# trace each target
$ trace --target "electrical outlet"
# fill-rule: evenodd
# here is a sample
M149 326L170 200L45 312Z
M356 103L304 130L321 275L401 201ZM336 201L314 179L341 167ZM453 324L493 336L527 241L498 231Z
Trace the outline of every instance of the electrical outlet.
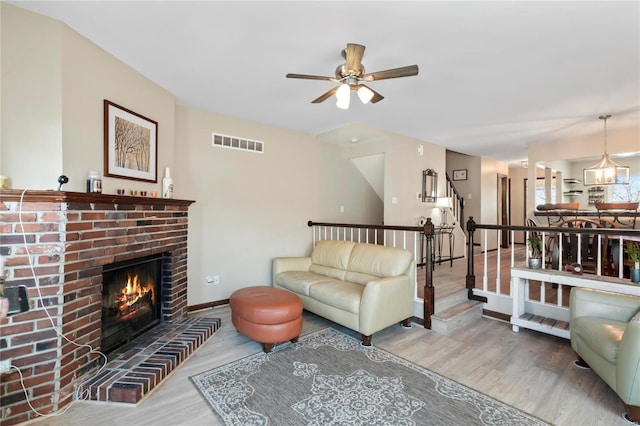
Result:
M218 275L214 275L213 278L213 285L219 285L220 283L220 276Z
M0 360L0 374L2 374L10 371L11 367L11 360L9 359L5 360Z

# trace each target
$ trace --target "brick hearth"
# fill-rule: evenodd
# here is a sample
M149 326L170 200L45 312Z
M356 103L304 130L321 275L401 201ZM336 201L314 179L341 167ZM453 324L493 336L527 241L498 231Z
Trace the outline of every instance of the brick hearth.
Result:
M51 191L1 190L0 195L0 249L7 276L6 286L27 286L31 310L0 320L0 359L8 360L22 371L30 401L42 413L56 412L74 399L74 388L89 378L102 361L101 356L67 342L57 335L56 328L78 344L100 349L101 335L101 294L103 265L148 255L162 254L164 261L162 286L161 315L165 323L178 322L187 316L187 247L188 207L193 201ZM20 384L18 372L12 371L0 377L0 424L8 426L37 417L29 408ZM31 259L42 297L38 294L30 266ZM46 316L47 311L52 316L54 326Z
M82 390L88 390L90 400L110 402L137 403L161 382L179 365L183 362L212 335L220 326L220 320L213 318L187 318L171 323L166 323L138 337L128 344L123 349L116 351L117 357L108 363L105 368L82 385Z

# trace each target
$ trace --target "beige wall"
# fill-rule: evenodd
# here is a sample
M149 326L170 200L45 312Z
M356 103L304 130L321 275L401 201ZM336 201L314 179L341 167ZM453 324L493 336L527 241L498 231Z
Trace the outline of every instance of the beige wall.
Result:
M481 218L480 223L487 224L493 224L498 223L498 174L508 175L508 164L506 163L482 157L481 162L482 167L481 178ZM495 232L489 232L486 247L484 243L484 237L480 242L483 250L492 250L497 248L497 236Z
M117 188L160 191L164 167L172 167L176 198L196 200L190 209L189 264L189 304L199 304L226 298L238 287L270 283L272 258L278 256L297 256L309 253L312 231L306 224L308 220L377 223L382 220L381 201L350 160L334 145L319 143L312 136L177 106L174 96L61 23L1 2L2 14L2 154L1 173L9 175L14 188L54 189L59 174L65 174L71 179L63 190L84 192L87 171L103 171L103 100L107 99L158 122L158 183L142 183L130 180L103 177L103 193L114 193ZM265 141L264 155L211 147L212 131ZM205 286L205 276L220 275L220 286Z
M307 220L367 223L375 222L381 208L375 205L376 194L349 159L342 155L339 146L318 142L310 135L179 106L176 110L175 186L177 197L197 200L190 209L189 250L189 305L227 298L236 289L250 285L271 284L271 258L282 256L299 256L309 254L311 247L311 229L307 225ZM264 141L264 154L259 154L211 146L211 132L226 134ZM205 277L219 274L221 285L205 286ZM345 207L344 213L340 213L340 205Z
M525 219L525 207L524 209L525 199L524 180L527 176L528 169L519 166L515 167L511 167L508 171L511 184L511 225L524 226L526 222ZM524 234L518 231L515 235L515 242L520 243L524 243Z
M0 95L2 101L0 139L0 174L8 176L10 185L36 189L55 189L57 177L63 172L62 155L62 116L61 112L62 92L60 84L62 76L61 53L61 23L1 2L2 13L0 29L2 36L2 77Z
M87 172L91 170L103 171L103 100L107 99L158 122L158 155L159 171L165 166L172 166L175 105L174 96L58 21L53 20L1 2L2 12L2 116L0 173L9 176L11 187L23 189L53 189L57 187L57 177L64 173L71 180L62 188L69 191L84 191ZM103 192L114 193L116 188L160 191L161 184L143 183L135 181L103 177Z
M446 164L447 172L452 179L453 177L453 170L467 169L467 180L452 181L456 190L465 198L465 205L464 210L465 222L472 216L477 223L480 223L482 202L481 183L481 166L482 168L481 158L460 153L453 151L447 151L446 156Z
M115 193L117 188L134 189L160 192L165 167L173 167L173 159L175 108L175 96L152 82L74 31L63 25L62 38L62 119L63 171L70 179L67 190L84 191L87 172L93 170L103 173L103 151L104 147L103 124L103 99L108 100L144 116L158 123L158 184L114 178L103 177L103 192L108 193Z

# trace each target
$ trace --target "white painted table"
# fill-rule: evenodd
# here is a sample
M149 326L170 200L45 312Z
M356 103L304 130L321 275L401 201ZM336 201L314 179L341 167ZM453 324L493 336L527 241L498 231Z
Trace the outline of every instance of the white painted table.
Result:
M582 275L577 275L570 272L561 271L523 268L511 268L511 295L513 304L511 320L512 329L515 333L522 327L569 339L569 327L555 327L538 313L534 315L526 312L526 306L529 280L533 280L577 287L582 287L613 292L640 296L640 286L627 279L621 279L614 277L598 276L586 274ZM541 303L538 306L545 317L549 316L553 320L567 324L569 317L569 310L565 307Z

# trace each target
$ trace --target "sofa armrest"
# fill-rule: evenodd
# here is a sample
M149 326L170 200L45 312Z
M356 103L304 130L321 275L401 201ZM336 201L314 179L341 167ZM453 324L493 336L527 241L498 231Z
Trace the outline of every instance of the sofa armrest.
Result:
M412 285L408 275L401 275L369 281L366 285L361 299L360 308L360 332L365 335L370 335L388 326L395 321L399 321L411 317L413 312L413 300Z
M623 337L619 345L617 358L616 371L616 392L625 403L629 405L640 405L640 312L626 325Z
M570 324L574 318L586 316L613 320L623 322L628 322L640 309L640 297L591 289L574 287L571 291L570 300Z
M311 257L281 257L279 258L274 258L272 264L272 284L275 284L277 274L287 271L308 271L312 263L311 261Z

